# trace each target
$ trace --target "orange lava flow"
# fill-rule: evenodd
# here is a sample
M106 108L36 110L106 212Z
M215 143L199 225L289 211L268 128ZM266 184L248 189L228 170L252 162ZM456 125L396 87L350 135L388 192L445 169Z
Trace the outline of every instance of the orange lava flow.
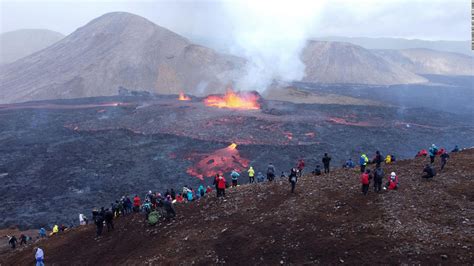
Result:
M249 160L241 157L237 148L237 144L233 143L232 144L224 148L215 151L211 153L202 155L193 166L189 167L186 172L190 175L198 178L202 180L206 177L213 177L219 173L226 173L230 172L235 169L239 171L244 171L249 164Z
M241 92L237 93L230 89L222 96L212 95L207 97L204 101L205 105L214 107L223 108L227 108L249 110L256 110L260 109L260 105L258 102L259 96L253 93L247 93Z
M191 98L187 96L182 92L181 93L180 91L178 100L183 101L187 101L191 100Z

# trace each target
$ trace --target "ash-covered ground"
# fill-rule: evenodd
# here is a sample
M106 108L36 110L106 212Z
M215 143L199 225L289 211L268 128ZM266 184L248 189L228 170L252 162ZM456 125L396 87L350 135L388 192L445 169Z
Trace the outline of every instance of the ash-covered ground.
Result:
M77 213L89 214L93 207L106 206L122 195L137 193L143 194L150 190L180 189L185 184L195 187L202 182L210 184L210 178L198 179L197 173L207 175L220 167L225 172L235 167L241 169L251 163L257 171L265 172L267 163L273 162L278 171L286 171L301 158L305 159L308 170L319 164L324 151L333 156L333 166L339 166L350 156L357 161L360 152L367 152L370 158L376 150L393 154L400 158L413 157L416 151L435 143L450 150L455 144L465 147L474 145L474 123L470 117L426 108L408 108L373 106L301 104L262 100L262 110L232 110L206 107L198 97L186 102L170 96L118 96L69 100L61 100L0 106L0 179L2 184L0 192L4 200L0 207L0 227L15 225L26 227L50 226L55 223L77 224ZM227 151L231 143L238 143L237 149Z

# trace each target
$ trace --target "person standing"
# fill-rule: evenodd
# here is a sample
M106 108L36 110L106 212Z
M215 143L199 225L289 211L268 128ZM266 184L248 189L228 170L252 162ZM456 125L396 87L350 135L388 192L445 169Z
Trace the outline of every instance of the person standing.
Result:
M238 183L238 179L240 176L240 175L235 168L231 173L232 187L237 187Z
M43 227L39 229L39 238L45 238L46 236L46 232L45 227L44 229Z
M376 168L374 172L374 192L379 193L381 190L383 181L384 173L384 172L380 165L379 167Z
M366 166L369 161L369 160L366 154L362 154L360 157L359 163L360 165L360 169L361 173L364 173L365 171Z
M298 170L294 168L292 168L289 176L289 181L291 185L291 193L295 193L294 192L298 177L297 172Z
M15 249L16 247L17 242L17 238L14 235L10 237L9 235L9 240L8 242L12 249Z
M438 147L434 144L433 143L429 149L429 151L430 163L433 164L435 160L436 155L438 152Z
M216 197L219 197L220 195L220 191L218 187L219 177L221 175L217 174L216 175L214 179L213 184L215 186L216 192Z
M381 154L380 155L380 151L377 150L376 153L375 158L374 156L373 163L377 164L376 165L376 167L379 167L381 164L383 160L383 158Z
M274 165L271 163L269 163L267 170L267 178L269 182L270 180L270 182L274 180L275 176L275 172L276 172Z
M440 170L443 170L445 165L446 165L447 162L450 157L448 153L445 151L440 155L441 161L441 166Z
M324 168L324 173L328 173L329 175L330 169L330 165L331 157L326 153L325 152L323 159L322 157L322 161Z
M300 159L297 164L297 168L299 177L301 177L305 166L305 163L303 159Z
M248 170L247 170L249 178L249 183L254 183L255 181L255 172L252 166L250 166Z
M220 174L218 178L217 187L218 185L219 194L218 192L218 197L225 197L226 181L224 177Z
M108 232L113 230L114 229L114 225L113 221L114 217L114 213L110 210L108 209L107 208L105 212L105 216L104 218L106 223L107 229Z
M36 249L35 258L36 262L36 266L44 266L44 252L41 248L37 247Z
M370 171L368 168L361 176L361 177L362 191L363 195L367 195L369 187L370 182L369 179L369 175Z
M25 234L21 234L20 237L20 245L21 247L24 243L26 246L27 242L27 238Z

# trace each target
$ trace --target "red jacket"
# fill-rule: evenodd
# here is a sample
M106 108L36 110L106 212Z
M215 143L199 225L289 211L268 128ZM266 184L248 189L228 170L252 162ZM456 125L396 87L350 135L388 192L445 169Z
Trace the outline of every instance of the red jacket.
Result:
M133 201L134 201L133 205L137 207L139 207L141 205L141 201L139 197L137 196L135 197L134 197Z
M301 159L298 163L297 168L300 170L304 169L305 165L304 161L302 160Z
M360 178L362 184L367 185L369 184L369 174L365 173L364 172L361 176L361 180Z
M389 185L388 189L390 190L394 190L397 186L396 182L391 180L390 182L389 180Z
M395 179L392 179L390 175L389 178L389 185L388 189L391 190L395 189L398 185L398 176L395 176Z
M206 193L208 193L212 192L212 188L208 187L207 186Z
M444 147L443 149L442 147L437 153L437 155L440 155L444 153L445 151Z
M219 177L217 184L218 184L218 188L221 189L225 189L226 187L226 181L224 177Z

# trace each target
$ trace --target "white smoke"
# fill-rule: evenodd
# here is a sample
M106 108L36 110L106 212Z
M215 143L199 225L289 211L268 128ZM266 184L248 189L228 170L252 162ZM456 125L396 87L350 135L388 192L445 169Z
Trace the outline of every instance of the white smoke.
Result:
M321 0L307 1L262 0L260 1L245 0L239 1L226 2L226 10L234 26L231 33L235 43L231 49L232 53L242 55L248 60L244 75L236 83L236 90L256 90L262 92L275 80L280 81L288 81L301 80L305 74L305 66L301 60L300 55L311 33L315 29L323 3Z

